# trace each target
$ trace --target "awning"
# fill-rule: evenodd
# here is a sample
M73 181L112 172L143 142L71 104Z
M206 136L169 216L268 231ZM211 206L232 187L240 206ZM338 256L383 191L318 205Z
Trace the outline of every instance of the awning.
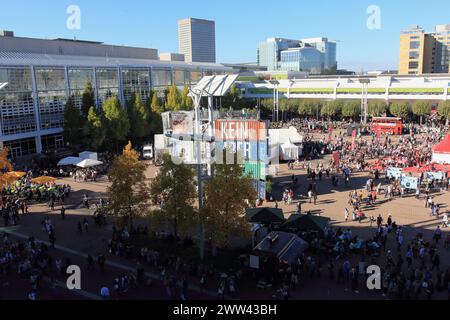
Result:
M32 183L41 184L50 183L54 183L56 180L56 178L47 176L40 176L42 177L35 178L31 180Z
M253 250L253 254L259 256L263 256L275 258L282 262L286 262L290 264L295 263L300 254L305 251L308 247L308 243L296 235L291 233L276 231L272 232L257 245Z
M75 165L83 161L83 159L78 157L66 157L68 158L61 159L58 163L57 165L60 166L66 166Z
M433 151L434 153L445 154L450 154L450 134L447 134L445 138L438 144L433 147Z
M289 229L293 229L297 231L315 231L319 232L324 233L326 228L329 227L331 221L329 218L317 216L300 214L292 214L286 222L282 226L282 228Z
M264 208L252 208L246 209L246 218L248 222L253 223L257 223L267 225L274 223L283 223L285 220L283 212L281 209L273 208L268 208L262 207Z
M103 162L91 159L86 159L76 164L77 167L84 168L88 168L98 166L103 164Z

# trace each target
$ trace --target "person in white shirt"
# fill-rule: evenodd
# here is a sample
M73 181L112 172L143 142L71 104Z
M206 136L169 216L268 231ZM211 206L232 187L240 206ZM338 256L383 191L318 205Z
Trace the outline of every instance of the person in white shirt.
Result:
M448 212L444 213L443 218L443 225L444 227L448 227L448 213L446 213Z

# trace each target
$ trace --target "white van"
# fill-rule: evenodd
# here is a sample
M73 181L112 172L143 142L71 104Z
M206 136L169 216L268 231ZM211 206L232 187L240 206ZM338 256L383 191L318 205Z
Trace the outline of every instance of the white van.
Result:
M154 156L153 151L153 145L145 145L143 148L142 155L144 160L149 160L153 159Z

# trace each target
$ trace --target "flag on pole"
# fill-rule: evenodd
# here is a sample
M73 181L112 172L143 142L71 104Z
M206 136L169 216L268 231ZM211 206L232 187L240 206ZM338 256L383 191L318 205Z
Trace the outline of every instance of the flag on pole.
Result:
M339 166L340 162L340 152L338 151L334 151L333 154L333 159L334 163L336 166L337 167Z
M351 149L353 152L356 148L357 131L355 128L352 133L352 145Z

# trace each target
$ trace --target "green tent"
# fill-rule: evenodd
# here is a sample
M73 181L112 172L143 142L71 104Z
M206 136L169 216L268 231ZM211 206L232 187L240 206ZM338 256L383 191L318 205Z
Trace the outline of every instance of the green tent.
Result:
M283 229L288 230L294 230L297 232L304 232L304 231L308 232L312 231L319 232L322 234L324 233L326 228L329 227L331 219L324 217L310 215L298 214L292 214L286 222L282 226Z
M257 223L265 225L269 225L275 223L283 223L286 221L284 217L283 210L275 208L269 208L263 207L261 208L250 208L246 210L246 218L248 222L253 223Z

